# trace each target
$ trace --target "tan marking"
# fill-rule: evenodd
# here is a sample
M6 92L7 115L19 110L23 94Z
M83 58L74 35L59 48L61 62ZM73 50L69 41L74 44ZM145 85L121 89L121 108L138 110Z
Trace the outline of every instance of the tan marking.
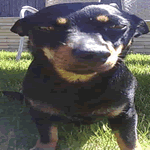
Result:
M53 63L56 68L62 68L66 70L71 68L69 67L76 62L76 60L72 55L72 48L68 47L70 46L64 45L62 46L60 46L55 53L55 55Z
M34 150L36 148L47 149L54 148L55 149L57 145L58 137L57 127L52 126L49 131L49 133L51 141L49 143L45 144L41 143L39 138L39 140L37 140L36 144L37 145L33 148L29 150Z
M104 15L100 15L96 17L96 20L102 22L106 23L107 22L109 21L109 17Z
M45 113L54 114L59 114L60 112L61 111L57 109L52 107L47 104L36 102L38 101L28 100L30 102L31 106Z
M43 108L45 107L41 108L40 107L40 111L41 111L45 113L54 114L56 114L54 115L59 114L60 111L54 108L50 107L46 106L48 107Z
M113 107L115 108L103 108L93 111L92 114L99 115L107 115L109 117L114 117L119 115L123 110L126 105L125 103L124 105L120 106L117 108Z
M97 73L96 72L89 74L83 74L85 75L81 74L77 74L72 72L69 72L60 68L56 68L56 70L62 78L68 81L69 82L80 82L78 81L83 82L84 82L88 81L94 77Z
M63 24L62 25L67 23L67 19L65 18L60 17L61 18L57 18L56 22L59 24Z
M119 134L120 133L115 133L115 135L117 138L117 142L120 148L120 150L132 150L132 149L127 147L122 139Z
M48 27L39 27L43 30L54 30L54 27L50 26Z
M51 138L50 138L52 142L57 142L58 140L58 136L57 127L52 126L50 129L50 132Z
M119 45L116 49L117 55L119 55L122 51L124 47L123 45Z
M115 135L117 138L117 142L120 148L120 150L142 150L142 149L137 139L136 143L136 147L134 148L128 148L127 146L120 136L119 133L115 133Z
M69 69L70 65L73 65L71 64L75 62L75 61L71 54L71 50L72 50L70 47L66 46L61 46L56 50L50 49L45 47L44 49L43 47L44 54L47 58L51 60L51 62L55 68L63 68L65 71L65 69Z
M95 71L99 72L103 72L107 71L111 69L115 66L118 59L118 55L122 52L123 46L124 45L119 45L115 50L111 44L108 44L107 46L111 54L108 58L106 62L102 65L98 65L98 62L97 65L95 68L97 69Z
M47 28L50 30L54 30L54 27L50 26Z
M96 67L95 67L98 73L99 72L105 72L113 68L115 65L118 59L118 55L112 55L109 57L108 58L104 64L103 65L99 65Z
M45 47L44 49L43 47L44 55L49 59L54 59L54 51L49 49Z
M124 107L127 105L125 104L121 106L120 106L114 110L109 113L108 116L113 117L118 116L121 112L122 114Z
M70 47L66 46L61 46L56 50L50 49L46 47L42 49L44 51L44 55L49 59L53 61L51 62L56 66L62 68L66 68L68 65L74 61L74 59L71 54L71 50L72 50Z

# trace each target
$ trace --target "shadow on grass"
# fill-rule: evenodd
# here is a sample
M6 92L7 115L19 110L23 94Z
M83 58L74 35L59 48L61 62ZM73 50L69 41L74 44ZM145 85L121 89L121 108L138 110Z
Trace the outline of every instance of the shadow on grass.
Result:
M0 99L0 122L0 149L8 150L16 150L14 149L18 148L18 150L29 150L29 148L33 147L36 142L38 133L37 134L37 130L34 124L31 120L31 118L28 112L29 109L24 106L26 105L21 105L19 101L14 100L12 101L8 100L8 98L4 96L1 96Z
M22 150L28 150L34 146L37 140L39 135L37 129L35 125L31 120L31 117L28 112L29 112L29 108L27 108L25 104L21 105L19 101L13 99L13 100L9 98L9 99L5 96L1 95L0 100L0 149L4 149L15 150L13 149ZM77 127L72 124L64 125L65 124L60 124L58 133L59 135L59 141L58 145L61 147L57 149L64 149L68 147L69 144L72 150L74 148L79 150L92 135L94 135L93 131L91 131L90 125ZM96 125L94 126L93 124L93 130L97 130L97 126ZM82 135L84 137L82 141L80 140ZM104 124L98 124L101 126ZM70 143L66 143L67 140Z

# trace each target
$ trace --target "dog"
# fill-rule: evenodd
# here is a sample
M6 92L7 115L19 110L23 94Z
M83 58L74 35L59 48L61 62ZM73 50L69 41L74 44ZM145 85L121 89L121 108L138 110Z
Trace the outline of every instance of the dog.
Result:
M40 135L40 140L38 140L34 149L46 149L55 150L56 148L58 139L57 134L57 126L61 121L65 124L70 123L74 123L78 125L83 124L91 124L98 121L100 118L107 117L111 127L114 132L121 150L142 150L137 138L137 122L138 120L134 102L134 97L137 83L136 79L125 65L123 59L132 42L133 38L149 32L146 23L141 19L134 15L123 11L115 4L103 4L94 2L92 3L86 2L88 3L73 3L59 4L45 8L34 14L26 17L15 22L11 29L11 31L21 36L29 36L28 47L33 56L33 60L28 69L23 82L23 94L26 100L30 105L30 113L36 125Z

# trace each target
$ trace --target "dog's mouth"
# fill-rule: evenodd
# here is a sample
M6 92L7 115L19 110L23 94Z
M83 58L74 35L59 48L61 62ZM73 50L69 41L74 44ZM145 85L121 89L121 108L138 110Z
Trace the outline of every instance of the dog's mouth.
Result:
M81 63L73 64L68 68L65 68L66 71L72 72L76 74L90 74L96 72L93 68L95 67L97 63L96 62L92 63L89 65L88 61L86 64Z
M76 64L71 65L69 68L66 68L66 71L75 72L73 73L82 74L90 74L95 72L100 73L105 72L109 70L114 67L118 59L118 55L122 52L123 46L124 45L121 45L119 46L115 49L111 47L109 50L110 52L110 56L109 56L105 58L105 57L100 59L100 61L96 61L90 62L86 61L82 62L79 62Z
M113 47L109 48L110 54L105 60L106 61L87 61L87 60L82 62L78 61L78 59L72 55L72 48L71 48L67 46L62 46L57 49L57 51L53 50L51 50L48 48L43 48L44 53L46 57L50 60L54 67L57 73L63 78L70 82L77 82L79 81L84 82L91 79L94 76L99 73L103 73L113 68L115 65L118 59L118 56L121 52L123 48L123 45L119 45L115 50Z
M92 70L86 68L82 69L78 68L80 69L66 69L66 71L72 72L76 74L84 74L82 75L86 74L90 74L95 72L96 71Z

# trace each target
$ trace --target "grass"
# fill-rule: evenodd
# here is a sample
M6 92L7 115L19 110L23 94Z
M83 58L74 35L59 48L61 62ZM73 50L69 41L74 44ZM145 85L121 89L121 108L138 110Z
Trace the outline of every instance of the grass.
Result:
M15 100L9 100L1 94L0 101L0 146L0 150L28 150L35 145L35 143L38 137L38 133L36 128L34 124L32 123L30 115L28 113L29 108L26 107L25 104L20 104L20 102ZM150 101L150 55L131 54L127 56L127 57L125 62L131 71L136 77L138 81L138 88L136 94L136 107L138 114L139 118L138 127L138 136L143 150L149 150L150 148ZM59 130L60 141L59 143L63 149L68 146L73 150L117 150L119 149L114 136L111 131L106 119L95 124L88 126L82 126L79 128L72 126L74 125L62 126ZM0 90L6 90L21 91L21 85L24 76L28 67L31 62L32 58L30 54L26 52L22 53L22 57L20 61L15 61L16 52L10 52L0 51ZM66 143L64 139L67 139L67 145Z

